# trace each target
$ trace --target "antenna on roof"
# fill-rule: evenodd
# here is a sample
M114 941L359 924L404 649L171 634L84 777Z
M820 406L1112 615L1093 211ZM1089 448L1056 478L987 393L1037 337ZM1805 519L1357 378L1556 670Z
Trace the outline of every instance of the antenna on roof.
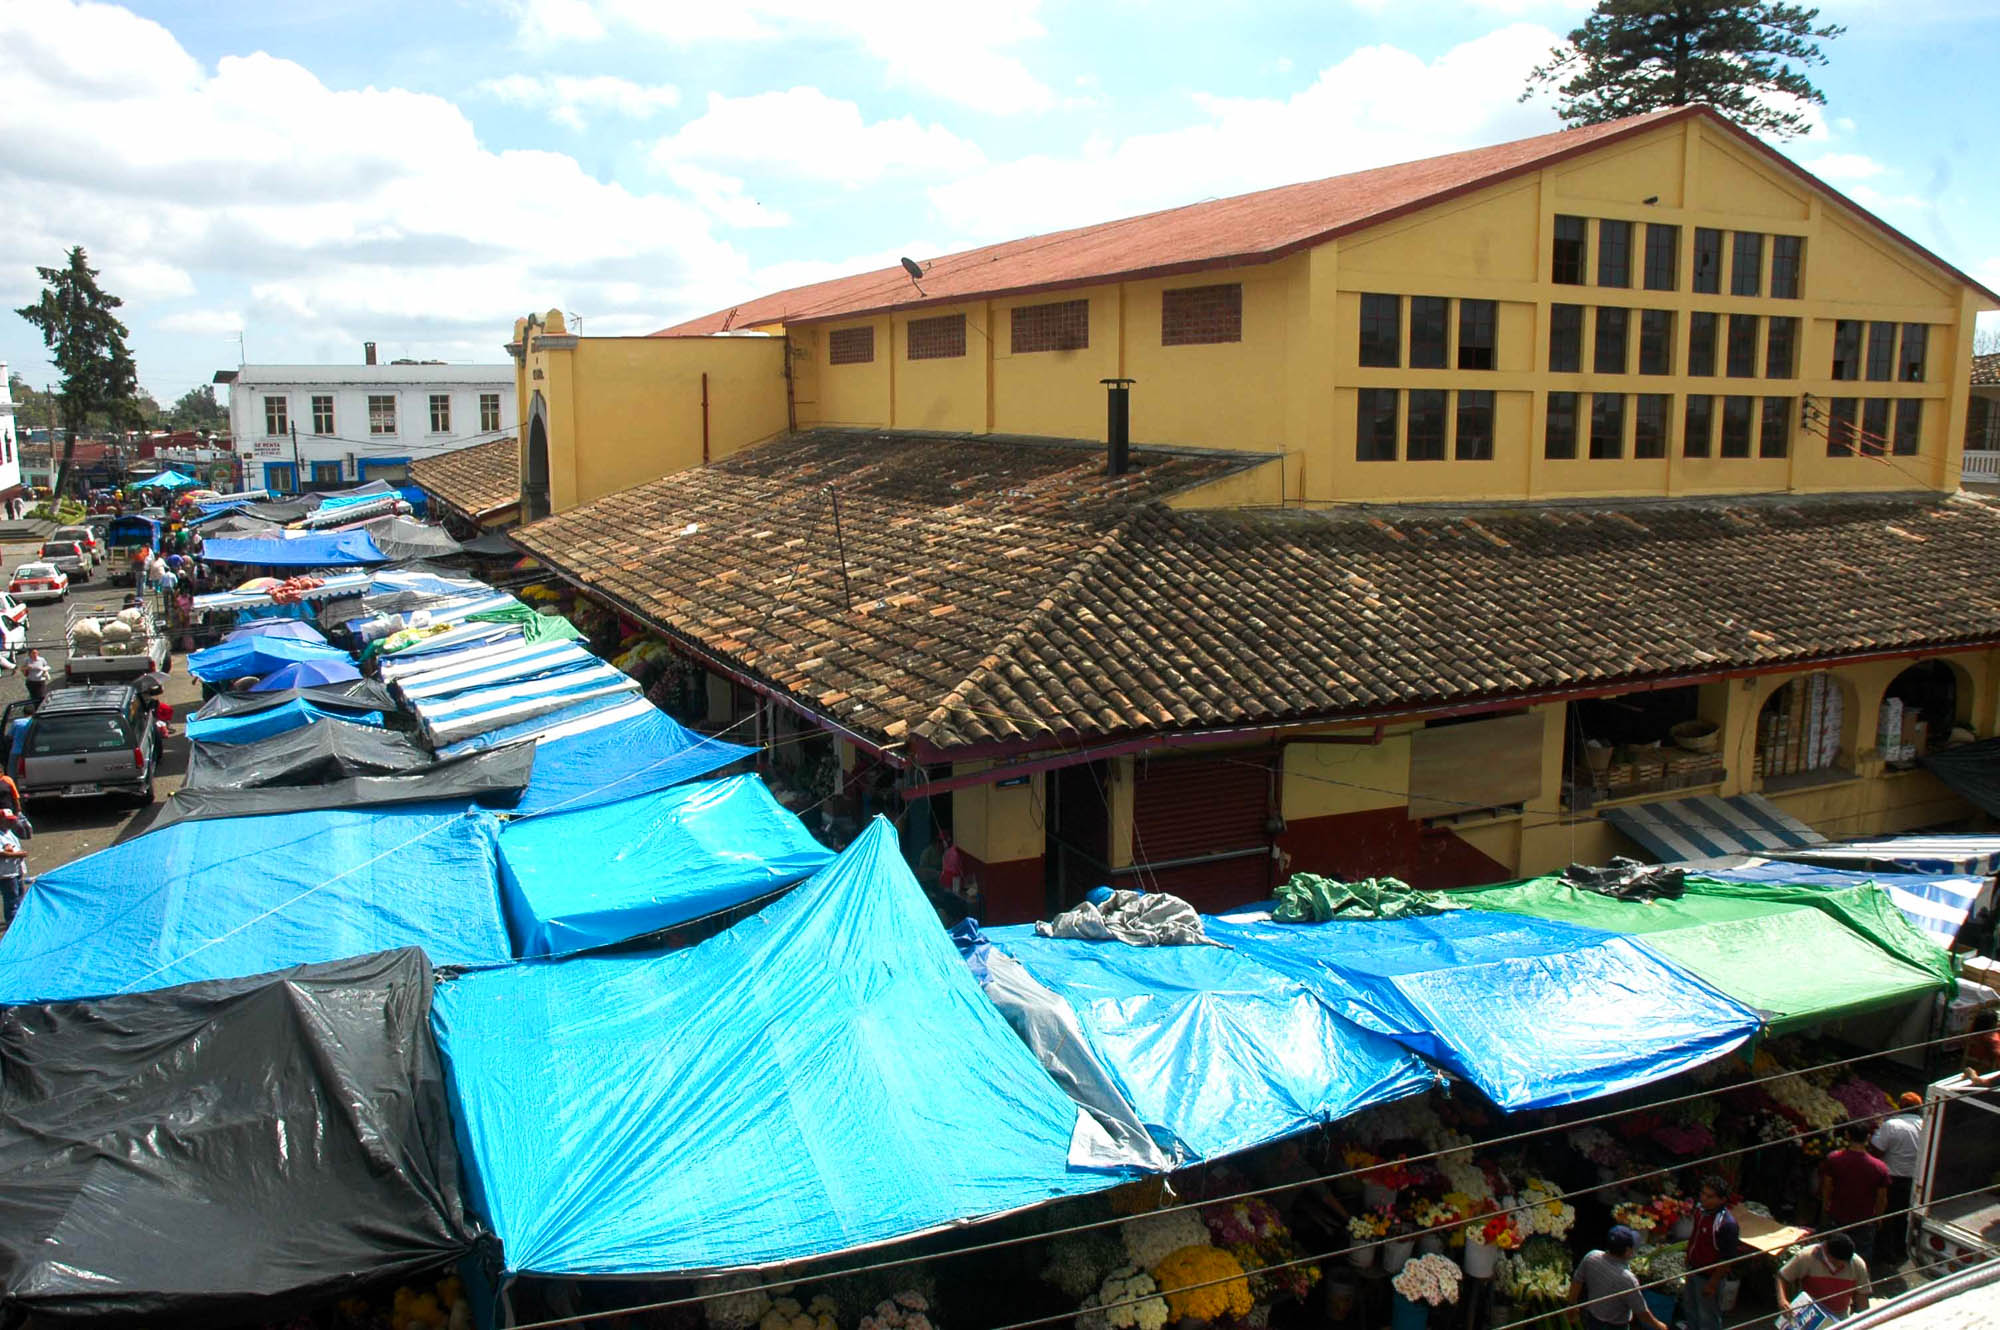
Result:
M918 291L920 295L926 294L919 283L926 271L925 267L908 257L902 257L899 261L901 265Z

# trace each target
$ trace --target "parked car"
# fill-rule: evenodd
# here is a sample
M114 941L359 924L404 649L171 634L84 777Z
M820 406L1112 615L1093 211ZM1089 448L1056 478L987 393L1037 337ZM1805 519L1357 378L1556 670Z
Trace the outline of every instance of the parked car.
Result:
M59 527L47 538L52 542L73 542L82 545L93 566L103 563L105 548L94 528L86 524Z
M9 583L8 594L22 601L35 602L61 601L67 598L69 588L69 576L53 564L44 562L30 562L18 565Z
M31 714L25 701L10 703L0 715L0 731L7 733L10 771L23 799L90 797L110 793L127 793L147 805L155 799L155 777L171 714L131 685L68 687L52 691Z
M89 581L92 563L90 556L83 546L73 541L50 541L43 542L39 554L41 561L52 564L67 574L72 580Z
M10 594L0 592L0 630L11 635L15 630L25 633L29 623L29 611L26 604Z

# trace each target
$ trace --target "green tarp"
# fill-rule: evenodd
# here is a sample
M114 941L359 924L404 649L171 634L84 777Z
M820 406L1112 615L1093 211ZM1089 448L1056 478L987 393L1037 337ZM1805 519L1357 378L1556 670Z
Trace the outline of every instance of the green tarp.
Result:
M559 615L541 613L525 605L514 605L502 609L470 615L466 622L486 622L500 624L517 624L522 627L526 644L532 646L548 641L579 640L584 636L565 618Z
M1624 902L1547 877L1512 885L1451 893L1453 901L1478 909L1565 921L1625 934L1643 934L1654 949L1764 1015L1774 1034L1921 997L1948 982L1951 961L1907 925L1879 887L1850 888L1852 899L1788 886L1725 883L1691 877L1681 900Z

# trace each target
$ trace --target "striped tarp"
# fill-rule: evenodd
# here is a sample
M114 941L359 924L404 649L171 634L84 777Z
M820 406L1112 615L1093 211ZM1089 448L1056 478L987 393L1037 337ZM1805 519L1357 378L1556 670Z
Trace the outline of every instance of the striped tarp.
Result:
M396 688L413 704L421 700L446 697L460 693L586 669L601 664L597 656L570 640L559 640L532 646L517 644L518 650L478 660L449 662L435 669L405 675L396 680Z
M1603 817L1662 863L1676 863L1735 855L1761 854L1823 844L1826 837L1756 794L1727 797L1710 795L1616 807L1605 810Z
M433 748L441 749L465 739L570 707L592 698L639 693L638 684L616 668L600 663L547 678L514 682L429 700L413 699L410 705Z
M1941 874L1990 875L2000 871L2000 835L1946 835L1899 836L1820 845L1807 850L1788 851L1780 857L1840 868Z
M1858 886L1871 883L1881 886L1912 924L1929 935L1942 947L1954 941L1969 912L1979 903L1987 885L1983 877L1840 869L1807 863L1751 857L1729 868L1703 868L1706 875L1727 881L1818 884L1832 886Z

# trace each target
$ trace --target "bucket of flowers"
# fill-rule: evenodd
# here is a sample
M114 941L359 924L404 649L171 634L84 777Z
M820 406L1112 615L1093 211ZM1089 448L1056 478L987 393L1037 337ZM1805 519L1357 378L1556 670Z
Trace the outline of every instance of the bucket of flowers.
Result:
M1422 1174L1416 1169L1399 1159L1375 1166L1363 1174L1363 1202L1371 1209L1393 1206L1400 1192L1421 1180Z
M1249 1315L1255 1303L1242 1264L1231 1253L1207 1244L1182 1248L1165 1257L1151 1273L1167 1300L1169 1319L1205 1321L1239 1320Z
M1465 1226L1465 1272L1468 1277L1482 1279L1494 1276L1496 1263L1503 1253L1518 1250L1526 1238L1510 1213L1488 1213Z
M1659 1229L1658 1219L1650 1203L1639 1201L1627 1201L1613 1206L1612 1215L1614 1222L1630 1228L1640 1235L1643 1244L1649 1242Z
M1545 1179L1536 1178L1524 1183L1513 1203L1520 1207L1518 1221L1524 1232L1530 1236L1543 1235L1557 1239L1565 1237L1575 1222L1576 1214L1573 1207L1561 1199L1562 1191L1556 1184Z
M1505 1317L1510 1322L1517 1317L1543 1318L1558 1314L1567 1305L1570 1275L1566 1269L1532 1261L1517 1252L1502 1257L1496 1270L1494 1287L1499 1297L1514 1310Z
M1258 1197L1245 1200L1205 1207L1201 1214L1216 1245L1236 1257L1245 1270L1259 1271L1250 1276L1252 1295L1260 1304L1286 1299L1303 1302L1322 1276L1317 1264L1297 1264L1303 1255L1275 1208Z
M1348 1221L1349 1234L1354 1244L1347 1253L1350 1262L1361 1269L1375 1265L1380 1249L1378 1245L1391 1231L1388 1211L1363 1211L1352 1215Z
M1077 1319L1078 1330L1164 1330L1170 1315L1167 1301L1160 1293L1157 1281L1147 1272L1128 1265L1113 1271L1097 1291L1082 1301Z
M1457 1265L1442 1254L1426 1254L1410 1261L1390 1282L1397 1298L1392 1315L1392 1324L1396 1330L1424 1325L1430 1309L1458 1302L1461 1273Z
M1420 1197L1409 1206L1409 1216L1418 1240L1419 1250L1427 1254L1442 1252L1449 1233L1464 1220L1465 1214L1447 1197L1437 1199Z

